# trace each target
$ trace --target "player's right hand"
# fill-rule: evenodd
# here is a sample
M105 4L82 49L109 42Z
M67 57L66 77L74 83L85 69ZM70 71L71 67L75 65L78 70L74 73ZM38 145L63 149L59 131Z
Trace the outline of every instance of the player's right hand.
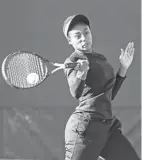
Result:
M77 70L81 72L87 72L89 69L89 64L88 60L84 60L80 59L77 61L78 65L74 68Z

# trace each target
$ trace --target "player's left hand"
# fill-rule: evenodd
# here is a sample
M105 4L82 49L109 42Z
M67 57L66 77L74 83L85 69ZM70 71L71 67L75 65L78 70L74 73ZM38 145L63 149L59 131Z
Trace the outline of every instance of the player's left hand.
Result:
M128 69L131 64L133 60L135 48L134 47L134 42L129 42L125 50L121 49L121 54L119 58L121 66L122 67L126 69Z

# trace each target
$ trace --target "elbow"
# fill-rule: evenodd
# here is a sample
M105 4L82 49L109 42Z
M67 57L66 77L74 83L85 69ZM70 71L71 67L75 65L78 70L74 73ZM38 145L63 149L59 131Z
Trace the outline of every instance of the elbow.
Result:
M116 95L116 93L112 92L112 95L111 100L115 100L114 99Z
M115 97L113 95L111 99L113 101Z
M112 92L112 96L111 100L115 100L113 99L116 97L117 91L115 89L115 93L113 90Z
M74 84L70 85L70 92L73 98L74 97L75 99L79 99L82 95L83 90L84 86L84 82L80 84L76 83L72 83Z

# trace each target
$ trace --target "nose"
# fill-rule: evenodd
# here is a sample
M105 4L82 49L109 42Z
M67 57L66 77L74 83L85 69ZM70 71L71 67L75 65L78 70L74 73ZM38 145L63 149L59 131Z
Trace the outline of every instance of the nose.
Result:
M83 41L87 38L83 35L81 37L82 42Z

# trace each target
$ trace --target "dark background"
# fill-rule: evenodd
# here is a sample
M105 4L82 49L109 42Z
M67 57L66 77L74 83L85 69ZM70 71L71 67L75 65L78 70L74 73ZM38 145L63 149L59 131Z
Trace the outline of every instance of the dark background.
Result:
M91 28L93 35L93 46L95 51L104 54L117 72L119 65L119 57L121 48L125 49L129 41L134 41L135 45L135 56L132 64L127 74L127 77L121 89L113 102L113 112L121 119L125 129L124 133L131 132L128 137L135 146L136 150L140 155L140 117L141 93L140 89L141 83L141 74L140 70L141 60L141 50L140 46L141 42L141 32L140 28L141 16L141 4L140 0L89 0L85 1L81 0L72 0L70 1L64 0L2 0L0 2L0 63L11 52L15 52L17 48L24 49L35 52L40 52L40 55L53 61L58 62L63 62L71 54L72 49L68 44L62 32L62 26L64 21L68 16L79 13L85 14L91 20ZM25 139L20 137L21 143L16 146L15 142L17 139L10 141L12 139L12 135L17 133L16 138L20 135L18 131L13 133L7 131L7 127L14 125L18 121L12 121L14 117L27 114L31 117L34 113L34 122L38 123L37 121L41 122L41 115L35 114L41 112L53 120L48 124L49 120L47 119L45 126L41 123L40 127L47 128L51 126L51 136L48 137L49 130L42 135L41 136L41 131L37 133L36 142L39 137L45 142L45 139L57 138L58 140L53 143L53 141L45 143L45 146L50 143L49 150L53 151L60 142L59 149L57 159L64 154L63 142L64 126L69 116L78 103L77 101L72 98L69 92L67 82L65 77L63 71L59 71L39 86L30 90L21 91L21 90L12 89L6 84L0 75L0 96L1 118L1 124L0 133L2 138L3 146L1 150L1 155L8 155L8 151L2 149L7 147L14 156L18 155L24 158L24 155L27 155L26 148L17 151L16 147L23 146L26 138ZM8 138L3 138L3 131L6 131L4 133L9 133ZM15 151L11 151L10 145L15 145ZM32 158L35 153L30 152L32 156L27 156L27 158ZM22 129L24 128L22 123L18 120ZM37 142L36 147L40 144L42 142ZM42 150L47 157L47 152ZM59 133L53 136L53 132ZM40 147L35 150L40 151ZM22 150L25 154L20 154ZM25 145L26 146L28 142Z

